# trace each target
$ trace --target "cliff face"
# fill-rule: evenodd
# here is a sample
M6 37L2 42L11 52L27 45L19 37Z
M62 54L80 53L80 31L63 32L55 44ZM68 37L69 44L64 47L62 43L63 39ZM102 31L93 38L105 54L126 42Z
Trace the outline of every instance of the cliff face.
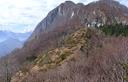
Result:
M55 27L68 26L68 27L75 24L76 25L80 25L90 27L97 27L101 26L105 24L109 24L118 23L128 24L128 8L122 5L118 2L111 0L100 0L100 1L89 3L91 4L85 5L84 5L80 3L76 4L70 1L65 1L67 2L63 3L49 13L48 13L47 17L42 20L37 26L34 32L30 38L30 39L34 39L34 38L39 36L40 34L41 33L53 30Z

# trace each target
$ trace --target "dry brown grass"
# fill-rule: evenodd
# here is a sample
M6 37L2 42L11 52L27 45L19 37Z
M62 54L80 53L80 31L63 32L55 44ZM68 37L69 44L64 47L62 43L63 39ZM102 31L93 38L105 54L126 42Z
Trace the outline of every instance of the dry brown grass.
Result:
M123 68L121 63L123 63L127 62L128 56L128 47L127 49L128 43L128 38L124 37L110 37L104 38L101 36L97 34L95 34L91 36L88 41L90 46L93 45L92 47L88 49L88 54L85 52L87 52L87 48L83 47L76 48L73 52L72 56L67 60L65 62L58 66L55 66L54 68L43 71L40 71L32 72L23 79L19 81L24 82L124 82L124 76L126 75ZM55 54L56 53L50 52L51 53ZM83 48L82 50L80 49ZM70 45L69 47L71 47ZM57 51L56 49L55 51Z

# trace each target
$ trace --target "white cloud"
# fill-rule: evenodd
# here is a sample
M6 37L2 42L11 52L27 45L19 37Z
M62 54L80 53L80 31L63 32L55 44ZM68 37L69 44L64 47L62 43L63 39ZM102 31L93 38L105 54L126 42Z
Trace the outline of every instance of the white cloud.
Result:
M116 0L118 1L128 7L128 0Z
M0 16L0 29L5 30L18 31L22 31L29 30L27 29L33 30L36 25L43 17L44 11L42 10L47 10L42 8L43 7L42 3L38 0L0 0L0 6L1 4L0 11L1 11ZM16 27L17 26L19 27Z
M53 9L61 3L67 1L65 0L0 0L0 12L1 10L0 17L0 30L9 30L17 32L22 32L23 30L23 32L31 30L33 30L40 21L46 16L49 11ZM86 4L93 1L97 1L95 0L71 0L74 2L79 3L77 2L81 2L85 4ZM121 3L124 3L126 6L128 3L128 1L126 0L122 0Z

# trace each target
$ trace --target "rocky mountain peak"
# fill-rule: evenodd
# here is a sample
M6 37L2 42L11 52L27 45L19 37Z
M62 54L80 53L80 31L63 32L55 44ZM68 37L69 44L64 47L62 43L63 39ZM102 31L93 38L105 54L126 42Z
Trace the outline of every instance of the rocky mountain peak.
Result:
M76 4L71 1L67 1L61 4L53 10L52 11L48 13L47 17L42 20L37 26L37 27L34 32L31 38L29 39L32 39L36 37L41 33L50 31L57 27L67 26L71 26L77 24L75 25L80 25L90 27L98 27L102 25L107 24L119 23L128 24L128 8L116 1L112 0L100 0L100 1L89 3L91 4L86 5L80 4Z
M70 5L75 5L75 3L71 1L66 1L63 3L61 4Z
M101 2L108 3L112 4L110 3L117 2L116 0L98 0Z
M108 2L113 1L115 0L98 0L101 1Z

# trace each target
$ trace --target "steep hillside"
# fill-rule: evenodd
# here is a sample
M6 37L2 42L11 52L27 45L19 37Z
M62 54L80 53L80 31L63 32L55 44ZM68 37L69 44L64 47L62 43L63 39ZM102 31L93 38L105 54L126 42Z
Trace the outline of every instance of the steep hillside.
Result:
M127 24L128 22L128 17L127 12L128 14L128 8L120 4L119 2L111 0L100 0L102 1L93 2L87 5L79 4L81 3L76 4L70 1L66 1L66 2L61 4L56 8L49 13L48 14L43 20L39 23L29 39L25 44L24 49L23 47L22 52L26 52L21 54L36 55L38 52L38 54L42 51L46 51L49 49L50 49L54 48L58 46L58 42L62 39L62 36L65 36L80 28L81 27L97 27L95 28L105 25L115 24L118 23Z
M36 73L38 75L39 72L45 73L46 72L50 70L50 69L54 69L61 66L62 65L66 63L67 63L72 60L75 61L75 58L73 58L78 56L82 54L84 55L82 56L88 58L89 48L90 50L92 46L93 47L90 41L91 37L93 36L97 36L98 34L99 33L95 34L95 31L91 29L87 28L82 28L84 29L81 29L64 38L64 40L60 43L64 43L62 44L61 45L61 46L55 49L50 50L47 52L46 53L42 52L42 54L41 54L33 61L34 63L35 64L31 66L33 66L31 70L31 68L24 67L26 68L22 69L15 75L17 76L12 77L12 82L25 82L29 81L29 82L33 80L34 79L36 80L33 82L35 82L39 79L31 78L31 75L28 74L31 74ZM31 79L32 80L27 80L27 79ZM45 80L46 80L48 79L44 79L44 81L45 82ZM42 80L38 81L38 82L42 82L40 81ZM27 70L25 71L24 69L25 69ZM22 76L19 75L22 74ZM21 79L18 79L19 78Z
M13 76L11 82L121 82L125 81L125 77L127 80L125 69L127 69L127 61L128 57L127 56L127 52L128 50L126 46L128 45L128 38L122 37L107 37L105 38L101 32L101 31L96 30L96 29L82 28L71 34L64 39L61 46L55 49L50 50L46 52L42 52L34 61L33 59L33 64L29 67L25 67L18 72L17 72L15 76Z

